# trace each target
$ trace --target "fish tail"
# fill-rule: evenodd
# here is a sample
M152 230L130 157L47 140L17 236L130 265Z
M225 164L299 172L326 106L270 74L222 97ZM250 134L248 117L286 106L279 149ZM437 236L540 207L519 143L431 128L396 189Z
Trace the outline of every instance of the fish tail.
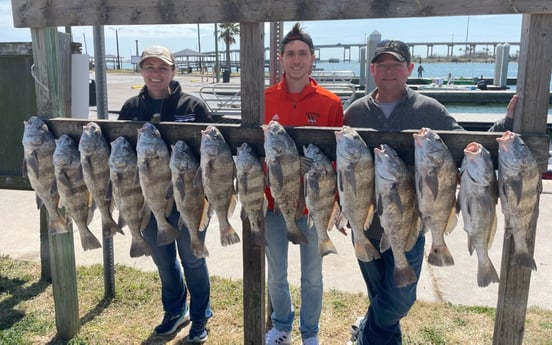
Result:
M113 220L111 216L107 216L109 217L102 217L102 232L104 237L107 238L113 237L116 233L120 233L124 235L124 233L117 223Z
M170 224L169 223L165 221L164 223L158 223L158 227L157 244L160 246L166 245L172 242L178 237L179 233L179 231Z
M491 283L495 282L499 282L499 277L491 261L487 261L489 262L479 265L477 274L477 278L478 286L481 287L487 287Z
M229 222L225 221L227 222L220 222L220 239L222 246L226 246L241 242L239 236ZM227 223L226 225L223 223Z
M251 230L251 234L252 234L255 245L260 246L264 246L266 243L265 239L264 230L261 224L254 224L254 222L259 221L259 219L255 219L249 218L251 226L250 225Z
M428 256L428 263L437 266L450 266L454 265L454 260L446 244L439 246L432 244L430 252Z
M51 233L60 233L67 232L67 225L65 219L58 214L57 214L49 218L49 228Z
M101 245L99 241L93 233L87 228L83 228L79 227L79 231L81 240L81 244L84 251L89 250L96 249L101 247Z
M405 287L416 282L417 278L415 273L413 269L409 264L407 267L401 268L395 267L394 272L394 280L396 285L400 288Z
M192 250L193 255L199 258L203 258L209 256L209 253L205 245L204 241L203 241L198 238L197 240L192 240L191 244Z
M146 256L150 256L152 252L150 245L142 238L133 237L131 241L130 252L130 257L135 258L135 257Z
M355 238L354 245L355 254L358 260L365 262L369 262L374 260L380 258L380 254L377 250L367 238L359 239Z
M309 242L294 222L294 226L290 228L288 224L287 237L288 241L292 242L294 244L305 244Z
M321 239L319 242L319 253L321 257L322 257L331 253L337 254L337 250L334 245L330 238L325 238L327 239Z
M518 265L526 267L536 271L537 269L536 263L531 255L527 252L521 252L515 254L513 259L514 263L518 264Z

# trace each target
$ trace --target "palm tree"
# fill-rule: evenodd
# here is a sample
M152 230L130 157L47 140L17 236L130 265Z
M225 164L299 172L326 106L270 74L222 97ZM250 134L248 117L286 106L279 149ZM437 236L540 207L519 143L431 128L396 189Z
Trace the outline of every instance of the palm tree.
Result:
M219 25L220 31L218 39L223 40L226 45L226 67L229 71L231 67L230 54L230 45L236 43L235 37L240 35L240 30L239 23L221 23Z

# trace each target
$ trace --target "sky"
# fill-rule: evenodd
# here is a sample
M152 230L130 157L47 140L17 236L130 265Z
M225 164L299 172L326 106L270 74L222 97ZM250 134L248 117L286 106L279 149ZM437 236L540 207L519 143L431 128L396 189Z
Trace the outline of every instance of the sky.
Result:
M303 28L312 36L314 44L355 44L365 42L368 36L375 31L379 32L383 39L397 39L407 42L462 42L471 41L494 42L520 42L522 15L486 15L479 16L433 17L386 19L372 19L329 21L302 21ZM215 43L214 24L199 24L199 38L198 35L198 24L183 24L179 25L104 26L105 50L106 55L117 55L116 33L118 36L120 57L127 59L136 54L137 44L139 52L146 47L156 44L164 45L174 52L187 48L202 52L215 51ZM30 28L13 28L11 0L0 0L0 42L31 42ZM82 52L93 56L94 52L93 29L89 26L72 27L73 40L82 43ZM321 58L342 57L343 49L322 49L319 54ZM446 47L434 47L434 54L446 55ZM265 26L265 47L269 46L269 27L268 22ZM283 34L290 30L295 22L285 22ZM420 48L415 54L425 56L425 48ZM356 61L358 52L351 51L351 58ZM239 36L236 44L231 46L231 49L239 49ZM219 41L219 51L225 48L223 42ZM517 45L510 53L517 53ZM58 31L64 31L63 27ZM459 53L456 49L455 54Z

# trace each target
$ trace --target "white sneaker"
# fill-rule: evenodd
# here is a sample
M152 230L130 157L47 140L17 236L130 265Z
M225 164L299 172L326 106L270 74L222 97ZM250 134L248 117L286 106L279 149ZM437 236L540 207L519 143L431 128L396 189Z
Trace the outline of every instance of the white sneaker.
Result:
M305 345L319 345L318 338L316 337L312 337L304 339L303 340L302 344Z
M290 345L292 339L291 332L281 331L275 328L273 328L265 334L265 345Z
M351 335L351 337L349 341L348 340L347 345L356 345L357 343L358 336L360 329L360 325L364 318L365 317L359 317L351 327L350 331Z

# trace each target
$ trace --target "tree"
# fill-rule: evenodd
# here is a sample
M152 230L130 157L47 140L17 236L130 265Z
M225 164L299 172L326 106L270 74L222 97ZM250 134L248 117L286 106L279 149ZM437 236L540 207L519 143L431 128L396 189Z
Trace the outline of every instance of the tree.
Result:
M240 30L239 23L222 23L218 25L220 30L218 39L223 40L226 45L226 67L229 71L231 67L230 54L230 45L236 43L235 37L239 36Z

